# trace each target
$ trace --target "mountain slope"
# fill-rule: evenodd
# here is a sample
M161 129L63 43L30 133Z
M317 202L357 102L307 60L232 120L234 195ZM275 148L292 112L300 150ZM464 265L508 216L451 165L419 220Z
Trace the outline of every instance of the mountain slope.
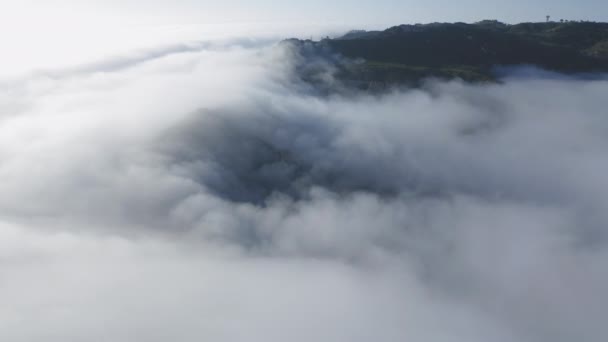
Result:
M376 32L354 31L336 39L325 39L319 42L294 41L296 45L311 44L318 50L328 50L357 62L339 66L338 75L341 79L362 84L395 84L416 82L426 77L459 78L469 81L495 81L494 67L502 66L534 65L544 69L565 73L608 72L608 23L575 22L559 23L526 23L510 25L494 21L483 21L475 24L456 23L450 24L444 23L403 25Z

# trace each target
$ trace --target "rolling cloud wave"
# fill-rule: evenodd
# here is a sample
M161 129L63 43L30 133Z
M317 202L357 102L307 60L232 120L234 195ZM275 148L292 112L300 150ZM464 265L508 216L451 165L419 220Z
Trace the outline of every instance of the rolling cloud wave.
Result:
M608 156L607 80L603 76L582 80L550 76L532 69L512 71L501 85L476 85L428 80L422 88L395 90L386 94L321 94L297 77L298 67L315 68L326 86L340 87L325 61L295 54L287 45L258 47L250 44L192 49L129 59L118 68L85 68L66 77L35 76L7 89L0 102L0 213L2 220L0 251L0 338L12 341L159 341L172 340L258 341L368 341L372 340L457 341L604 341L608 334L603 322L608 304L607 246Z

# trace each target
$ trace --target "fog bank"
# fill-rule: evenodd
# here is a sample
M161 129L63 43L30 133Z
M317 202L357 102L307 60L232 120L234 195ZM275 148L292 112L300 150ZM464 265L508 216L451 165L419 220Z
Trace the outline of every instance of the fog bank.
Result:
M325 60L301 56L287 46L251 40L228 43L181 46L4 81L0 103L0 339L10 341L311 341L605 341L608 335L604 322L608 305L608 237L607 232L608 170L608 80L600 74L590 79L563 78L533 69L507 70L501 84L483 85L428 80L422 88L397 90L381 95L358 93L321 94L311 85L300 80L296 71L303 67L318 69L325 85L341 87Z

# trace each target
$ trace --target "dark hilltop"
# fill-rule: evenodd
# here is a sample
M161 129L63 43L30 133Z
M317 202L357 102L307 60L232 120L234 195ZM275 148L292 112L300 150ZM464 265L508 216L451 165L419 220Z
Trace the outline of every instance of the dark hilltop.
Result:
M335 66L338 79L361 88L384 88L391 85L415 84L426 78L459 79L470 82L492 82L499 79L496 70L500 67L521 66L526 65L566 74L581 75L608 71L608 23L584 22L556 22L508 24L493 20L485 20L474 24L460 23L438 23L395 26L383 31L352 31L341 37L316 41L291 39L287 41L292 44L306 56L312 54L335 55L328 59ZM316 77L311 74L302 74L305 79L312 80Z

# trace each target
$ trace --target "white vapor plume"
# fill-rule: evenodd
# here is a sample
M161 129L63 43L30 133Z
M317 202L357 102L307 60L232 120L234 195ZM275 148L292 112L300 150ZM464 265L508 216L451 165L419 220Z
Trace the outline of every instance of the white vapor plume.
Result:
M118 59L1 81L0 104L0 340L20 342L53 341L431 341L603 342L607 340L608 289L608 118L608 80L602 75L586 79L567 78L529 68L506 71L502 83L478 85L429 80L419 89L398 89L379 95L343 91L326 60L302 55L288 44L272 44L265 40L236 40L231 43L202 43L174 46ZM319 81L340 92L322 92L297 77L300 69L315 70Z

